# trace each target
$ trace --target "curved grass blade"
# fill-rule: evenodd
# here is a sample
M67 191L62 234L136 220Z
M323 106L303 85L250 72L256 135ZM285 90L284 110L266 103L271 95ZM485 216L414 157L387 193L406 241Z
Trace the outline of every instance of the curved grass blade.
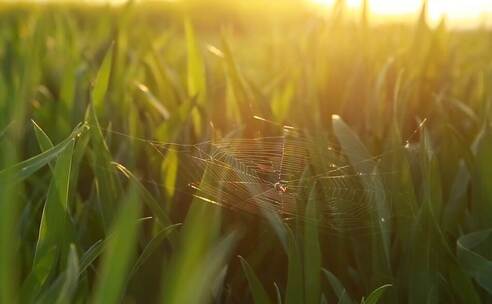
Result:
M243 271L247 278L250 290L253 296L254 302L257 304L266 304L271 303L267 293L251 267L243 257L238 256L240 260Z
M80 260L80 274L84 273L87 269L102 253L109 239L109 237L104 240L99 240L92 245L82 256Z
M381 235L381 244L384 255L385 267L391 272L390 253L390 228L389 224L390 212L387 205L384 188L380 177L377 173L377 164L372 158L369 152L359 138L345 123L338 115L333 115L332 120L333 129L336 136L341 145L343 151L358 174L362 174L361 181L364 187L368 190L372 189L374 193L374 203L376 204L377 216L373 221L376 221Z
M138 258L128 276L129 281L137 272L140 268L158 247L177 227L181 226L181 224L175 224L167 227L158 232L154 238L148 243L141 254Z
M49 163L56 158L78 137L87 129L86 125L82 124L75 129L70 136L58 144L47 150L27 160L23 161L1 171L0 172L0 182L7 184L15 184L24 180Z
M31 302L38 294L41 290L41 287L46 283L58 260L65 260L69 250L70 228L68 213L68 199L74 142L72 139L66 148L60 155L54 167L53 173L42 215L32 269L23 286L23 296L27 296L26 302Z
M492 246L492 229L489 229L468 234L461 237L457 240L457 256L460 263L465 271L474 278L476 282L490 294L492 295L492 260L488 259L475 249L480 246L484 246L488 248L490 253Z
M362 300L362 304L375 304L379 303L380 298L383 296L386 289L392 286L391 284L387 284L378 288L371 292L371 293L367 298Z
M343 304L353 304L354 302L350 297L347 292L344 286L343 285L335 275L329 271L325 269L321 269L330 284L335 294L338 298L338 303Z
M76 290L80 286L78 285L79 273L79 266L77 254L75 246L72 243L68 257L65 271L61 273L53 283L36 299L36 303L41 304L49 304L54 303L58 304L71 303Z
M67 265L66 270L64 274L64 278L62 287L58 296L56 303L59 304L68 303L72 301L72 298L77 288L78 284L78 280L80 271L78 258L77 251L73 243L70 247L70 251L68 257Z

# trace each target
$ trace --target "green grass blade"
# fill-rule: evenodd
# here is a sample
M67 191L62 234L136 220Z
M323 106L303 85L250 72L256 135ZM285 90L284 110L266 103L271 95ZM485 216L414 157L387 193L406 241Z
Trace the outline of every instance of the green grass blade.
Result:
M140 212L140 204L135 187L131 188L121 206L112 228L112 236L104 250L101 267L92 299L92 303L96 304L101 303L107 304L114 303L119 303L122 299L125 289L125 284L131 262L135 254L138 231L138 220Z
M127 278L130 279L137 273L140 268L146 261L158 248L165 239L182 224L175 224L167 227L158 232L145 247L143 251L138 258L134 264Z
M199 105L204 105L206 100L206 89L205 66L202 59L191 21L187 18L184 23L187 48L187 80L188 96L191 98L195 98ZM195 131L198 135L201 135L202 129L202 118L197 108L194 108L192 112L192 117L194 125Z
M386 289L392 286L391 284L387 284L378 288L371 292L369 296L365 299L362 300L362 304L375 304L379 303L380 298L383 296Z
M44 152L10 167L0 171L0 182L7 184L13 184L21 182L49 163L60 155L66 148L71 146L73 142L87 127L83 125L76 128L69 137L64 140L55 146Z
M112 162L116 169L128 178L132 183L136 185L139 194L144 202L150 209L155 217L163 226L167 226L171 225L171 221L168 215L165 211L152 195L142 184L138 178L129 170L122 165L114 162Z
M111 73L112 62L113 54L114 47L112 46L107 52L99 69L95 80L93 89L91 93L91 98L95 109L98 114L102 114L104 109L104 102L107 91L108 90Z
M338 303L343 304L353 304L354 302L349 296L347 292L347 291L343 285L335 275L329 271L325 269L321 269L330 284L335 294L338 298Z
M46 283L56 264L59 259L63 260L68 253L70 236L68 208L68 202L69 186L72 162L72 157L74 145L74 141L71 141L67 148L61 153L54 167L52 180L50 184L42 215L32 269L23 287L23 295L28 297L27 303L31 301L38 295L42 286Z
M486 247L488 250L487 254L490 254L490 249L492 249L492 229L489 229L468 234L461 237L457 240L457 256L460 263L465 271L474 278L476 282L490 294L492 295L492 260L488 259L484 256L485 252L477 251L477 247Z
M109 238L108 238L104 240L100 240L96 242L81 256L80 263L80 274L84 273L92 264L103 252L104 248L109 240Z
M243 257L239 256L239 257L244 274L245 273L249 286L251 292L253 296L254 302L257 304L266 304L271 303L267 293L251 267Z
M98 201L104 228L107 231L113 218L115 207L114 209L115 203L119 198L121 194L121 188L116 177L112 163L112 157L104 137L97 117L94 108L89 108L86 114L86 118L90 127L91 150L92 154L90 156L92 169L95 175L96 180Z
M210 253L216 245L221 224L221 211L220 207L206 203L195 197L187 214L183 228L180 234L179 246L164 276L164 286L162 294L162 302L168 304L206 302L206 290L209 285L203 286L200 272L204 272L204 257ZM214 178L205 171L202 179L204 183L207 178ZM190 289L196 290L192 295ZM205 293L201 295L197 293Z
M190 19L185 19L184 24L187 47L187 81L188 95L191 97L197 97L197 102L202 105L205 100L206 88L205 67L195 35L194 29Z
M0 303L16 303L18 294L18 277L17 260L16 256L17 254L15 249L18 245L16 230L17 225L16 220L19 207L18 204L20 200L16 195L19 189L14 185L10 185L2 181L0 183L0 270ZM7 147L2 152L0 156L0 163L9 165L13 161L14 149L11 147ZM2 175L4 179L9 180L15 172L8 171Z
M302 303L304 298L304 276L301 258L300 250L296 239L293 232L289 228L288 253L288 273L287 282L285 303L288 304Z
M53 147L53 144L51 140L38 124L33 120L32 121L33 127L38 144L39 145L42 152L44 152L48 150Z
M317 218L319 215L316 206L316 196L315 189L313 186L308 202L305 213L305 217L308 219L305 224L304 233L304 268L305 290L306 295L305 300L306 303L320 303L321 287L320 279L321 273L321 249L319 241L318 222Z
M376 221L378 229L382 239L382 246L385 264L387 271L391 271L390 252L390 211L387 205L384 188L380 177L377 173L377 165L369 152L359 138L345 123L338 115L333 115L332 120L333 129L336 136L342 147L343 152L348 158L350 163L357 172L363 175L361 179L364 186L369 193L373 193L374 202L370 202L376 204L377 216L373 221Z
M77 251L73 243L70 247L70 251L68 256L67 265L64 275L64 281L57 299L56 304L70 303L71 302L78 285L78 280L80 271L79 266L79 262L78 258Z

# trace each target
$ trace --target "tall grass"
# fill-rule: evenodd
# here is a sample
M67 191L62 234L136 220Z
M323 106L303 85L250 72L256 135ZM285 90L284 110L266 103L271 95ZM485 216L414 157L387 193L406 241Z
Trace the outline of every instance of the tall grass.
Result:
M132 303L250 303L487 303L492 301L492 146L491 116L492 36L488 30L450 31L444 20L434 29L426 24L425 4L417 24L372 26L365 10L360 19L345 16L341 1L335 13L321 16L292 4L260 10L261 3L233 7L229 4L129 4L121 7L70 5L0 5L0 303ZM298 198L298 217L286 221L266 205L254 215L217 206L217 201L192 196L194 186L216 184L219 197L225 187L211 166L193 171L187 149L198 143L234 138L281 136L281 125L293 126L303 139L310 154L308 168L299 180L305 190ZM333 229L344 214L328 223L321 210L333 199L329 191L305 175L331 171L331 163L340 163L355 175L350 202L339 210L354 212L348 229ZM363 213L351 207L370 192L373 212Z

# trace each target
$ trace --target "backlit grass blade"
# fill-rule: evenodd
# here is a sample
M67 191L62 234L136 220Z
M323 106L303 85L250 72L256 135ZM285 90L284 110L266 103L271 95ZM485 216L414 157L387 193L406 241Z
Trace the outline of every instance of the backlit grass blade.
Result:
M112 46L107 52L99 69L97 73L96 79L94 81L94 86L92 90L91 96L92 102L96 111L99 115L103 113L105 97L108 89L110 79L111 71L112 64L113 52L114 47Z
M378 170L377 165L369 152L360 140L358 136L352 131L338 115L333 115L332 120L333 129L336 136L341 145L343 152L348 158L349 162L357 173L362 175L361 181L365 189L374 195L369 202L376 205L376 217L370 220L376 223L381 239L381 243L385 266L391 272L390 251L390 223L389 219L391 214L387 204L385 192L380 176L377 174Z
M49 188L42 215L36 247L32 270L23 286L23 294L28 297L25 301L30 302L37 296L40 291L42 286L47 282L54 267L59 259L64 260L68 253L68 247L71 236L70 235L68 208L68 196L74 141L70 141L69 145L60 155L54 167L52 179Z
M190 253L186 254L182 251L178 251L179 264L174 264L172 268L173 272L165 275L165 288L162 303L211 303L213 292L221 287L217 284L222 284L221 275L232 251L238 239L238 234L233 232L218 240L212 243L206 244L208 248L202 251L196 251L197 247L191 249L196 249Z
M203 104L205 100L206 94L206 87L205 68L198 43L195 34L192 23L190 19L185 19L184 24L187 47L187 83L188 93L191 98L197 96L197 101L199 104Z
M178 228L182 224L176 224L167 227L158 232L155 237L150 240L134 264L128 276L130 280L138 271L146 261L159 247L166 238Z
M44 152L24 161L5 169L0 172L0 182L8 184L13 184L18 183L22 181L30 176L38 170L46 165L60 155L66 148L70 146L77 137L84 132L87 126L81 125L74 130L70 136L55 146Z
M162 293L162 303L170 304L189 303L205 303L209 301L207 297L207 288L210 293L211 282L204 282L201 277L205 275L212 275L204 271L215 271L220 272L220 269L213 269L208 266L205 257L215 250L222 248L219 244L225 240L218 241L219 231L221 224L221 211L220 207L202 202L199 198L194 198L187 214L179 239L179 245L177 250L174 255L170 264L165 270L163 282L164 282ZM202 182L211 177L206 170L202 178ZM224 248L225 252L217 252L221 256L225 256L231 248ZM220 264L226 262L215 260ZM195 293L189 293L192 288Z
M392 285L390 284L386 284L376 289L368 295L368 297L362 300L362 304L378 304L381 297L383 296L386 289L391 287Z
M133 259L135 254L138 231L138 220L140 213L140 203L138 198L136 189L132 187L127 194L125 199L123 200L111 231L112 236L104 250L100 272L98 273L97 282L92 299L92 303L96 304L101 303L107 304L118 303L122 301L126 286L125 285L130 265Z
M200 105L204 105L206 100L206 89L205 66L202 59L197 41L194 32L190 19L186 19L184 24L187 47L187 80L188 96L191 98L196 98L197 103ZM196 107L192 111L192 115L195 131L200 136L202 132L202 118L200 113Z

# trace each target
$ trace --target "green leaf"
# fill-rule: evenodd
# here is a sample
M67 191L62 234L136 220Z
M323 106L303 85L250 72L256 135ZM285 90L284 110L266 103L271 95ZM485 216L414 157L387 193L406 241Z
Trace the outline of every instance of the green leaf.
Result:
M165 281L165 285L162 303L209 303L214 293L222 283L223 273L228 259L237 241L238 237L237 233L233 232L215 242L208 243L204 251L196 252L197 247L191 249L195 251L190 254L183 254L183 250L178 253L178 263L173 265L174 266Z
M47 135L41 128L33 119L32 121L33 127L38 144L42 152L44 152L48 150L53 147L53 143Z
M214 251L218 251L218 255L225 258L231 249L226 246L223 239L219 239L219 234L221 222L221 208L212 204L205 203L198 198L194 198L186 216L185 222L182 230L180 234L179 246L166 270L163 282L164 282L162 293L162 302L167 304L194 303L204 303L208 302L208 295L211 295L213 289L210 282L203 281L204 276L210 275L210 272L220 273L222 267L209 265L210 261L204 258L209 255ZM206 179L214 178L206 170L202 178L202 183L206 183ZM225 263L225 260L219 260L215 256L213 259L217 264ZM219 251L224 245L224 252ZM232 247L232 241L226 241L229 242ZM193 293L189 292L193 289Z
M162 173L164 182L165 190L168 195L171 200L174 195L178 173L178 167L179 163L178 152L170 148L167 152L164 160L162 164Z
M87 268L91 266L94 261L103 253L104 249L108 242L111 236L109 236L104 240L99 240L92 245L82 256L80 260L80 274L84 273L87 269Z
M381 178L378 172L377 165L374 159L356 134L345 123L339 115L332 115L332 123L334 132L342 148L343 152L348 158L351 165L357 173L361 174L361 182L368 193L372 193L373 198L371 202L376 205L376 217L371 220L377 223L378 231L381 236L381 245L383 250L385 266L387 271L391 271L390 250L390 217L391 213L387 204L385 192Z
M140 92L144 93L143 94L146 98L146 100L151 107L159 113L164 120L168 120L170 117L170 113L160 100L153 95L150 91L148 87L142 84L138 84L136 85Z
M168 236L171 233L178 227L182 224L175 224L167 227L158 232L145 247L143 251L138 258L128 276L129 280L137 273L140 268L145 262L159 246Z
M115 204L118 200L122 191L121 186L118 182L112 162L112 157L104 137L98 120L95 112L93 108L90 106L86 114L86 119L91 127L90 129L91 151L90 157L92 169L94 173L96 181L96 188L98 200L98 205L101 215L104 228L107 231L114 216Z
M339 299L338 303L343 304L354 304L353 300L349 297L345 288L343 285L335 275L329 271L325 269L321 269L330 284L335 294L338 298Z
M187 48L187 78L188 96L191 98L196 98L197 103L200 105L204 105L206 100L206 87L205 68L195 36L192 24L190 20L186 19L184 24L186 36ZM195 131L199 136L202 131L202 118L197 108L192 109L192 117Z
M387 284L378 288L371 292L371 293L367 298L362 300L362 304L376 304L380 301L379 300L383 295L387 288L391 287L393 285L389 284Z
M186 37L187 49L187 79L188 93L191 98L197 96L197 101L200 105L205 101L206 87L205 68L198 44L196 40L192 24L190 19L186 19L184 23Z
M316 195L315 188L313 187L306 207L305 216L306 220L304 232L304 262L305 290L306 294L305 303L319 303L320 301L321 288L320 284L321 266L321 250L319 241L318 222L318 213L316 205Z
M55 303L60 304L67 303L71 303L76 291L79 286L79 267L76 249L72 243L70 250L65 271L61 273L53 283L47 289L46 287L44 291L40 296L36 297L35 302L41 304L48 304Z
M60 155L55 165L44 208L39 229L39 234L36 246L33 264L31 271L23 287L23 295L28 297L28 302L32 301L40 291L41 287L45 284L59 259L64 260L69 251L70 233L68 209L68 199L70 178L74 141L70 141L69 145Z
M145 204L149 207L156 219L164 226L168 226L172 224L169 218L167 213L163 209L160 204L144 186L136 176L132 172L122 165L112 161L112 165L133 183L136 187Z
M24 180L56 158L68 147L70 147L75 139L82 134L87 127L86 125L80 125L74 130L70 136L55 146L44 152L10 167L0 171L0 183L11 184L15 184Z
M264 304L271 303L269 298L259 279L257 277L254 271L244 258L239 256L242 268L247 278L250 290L253 296L254 302L257 304Z
M64 275L63 285L62 286L56 302L57 304L70 303L77 288L78 284L79 272L80 272L77 251L73 243L70 247L70 251L68 257L67 266Z
M488 254L492 246L492 229L488 229L468 234L461 237L457 240L457 257L465 272L472 276L478 284L492 295L492 260L486 258L481 252L477 251L478 247L485 246L489 249Z
M2 175L4 179L0 181L0 270L0 303L13 303L17 302L18 293L18 278L17 259L18 251L15 249L19 247L18 234L16 230L19 218L18 213L20 200L18 197L18 191L20 187L14 185L9 185L3 181L10 180L10 172L13 176L14 171L8 171ZM9 165L15 161L15 148L11 146L2 148L0 155L0 163Z
M113 55L114 46L111 46L107 52L99 69L97 74L91 94L91 98L95 109L98 114L102 114L104 107L104 100L108 89L111 72L112 61Z
M289 228L288 253L288 273L285 304L291 304L302 303L304 298L304 288L303 271L300 252L293 232Z
M112 236L104 250L102 264L99 273L94 293L92 299L92 303L102 303L106 304L115 303L120 303L125 289L126 279L130 265L135 253L138 230L138 220L140 212L140 203L138 199L136 189L132 187L126 197L121 206L111 230Z

